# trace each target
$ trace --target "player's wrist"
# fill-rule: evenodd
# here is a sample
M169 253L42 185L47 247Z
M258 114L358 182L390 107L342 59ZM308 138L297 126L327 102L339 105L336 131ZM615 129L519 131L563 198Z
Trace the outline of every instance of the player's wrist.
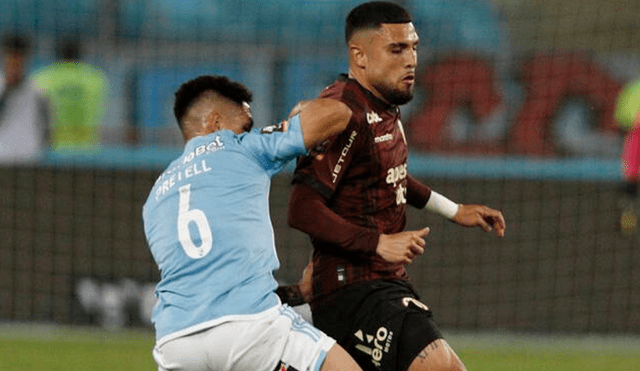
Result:
M427 203L424 208L429 211L435 213L444 217L448 219L452 219L457 213L459 209L460 205L452 201L446 197L434 191L432 191Z

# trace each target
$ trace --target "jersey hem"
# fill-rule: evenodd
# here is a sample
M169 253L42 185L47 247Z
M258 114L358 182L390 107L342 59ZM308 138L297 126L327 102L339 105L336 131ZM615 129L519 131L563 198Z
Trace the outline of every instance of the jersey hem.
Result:
M245 315L243 314L223 316L209 321L203 322L169 334L165 335L158 339L156 339L156 347L160 347L164 344L172 340L199 332L221 324L227 322L245 320L254 320L266 316L275 311L278 311L282 304L280 303L268 309L258 313Z

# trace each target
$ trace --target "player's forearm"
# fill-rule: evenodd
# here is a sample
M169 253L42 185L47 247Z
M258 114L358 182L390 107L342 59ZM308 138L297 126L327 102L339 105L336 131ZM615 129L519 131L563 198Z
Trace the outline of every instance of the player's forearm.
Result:
M364 256L374 256L380 233L374 230L356 225L345 220L326 206L324 198L317 192L305 184L296 184L293 188L289 203L288 222L291 227L301 231L318 240L330 243L342 249Z
M429 186L425 185L409 175L407 178L407 203L410 205L420 209L424 208L431 212L438 214L448 219L452 219L454 217L458 210L459 205L440 194L432 190Z
M428 186L422 183L409 174L407 177L407 204L419 209L424 208L428 201L431 195L432 189Z

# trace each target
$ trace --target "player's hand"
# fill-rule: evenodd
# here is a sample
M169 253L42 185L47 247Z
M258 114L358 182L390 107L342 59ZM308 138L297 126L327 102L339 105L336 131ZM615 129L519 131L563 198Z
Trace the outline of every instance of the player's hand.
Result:
M481 205L467 205L461 204L455 216L451 220L460 225L467 227L473 227L480 226L485 232L489 232L493 231L496 236L500 237L504 237L506 230L506 223L503 215L500 211Z
M301 278L298 283L298 287L304 302L309 303L312 297L312 288L313 266L313 262L309 261L304 270Z
M409 264L413 262L415 258L423 253L426 243L424 239L431 230L427 227L422 229L413 231L408 231L392 234L381 234L379 240L376 250L377 254L383 258L386 262L397 264Z

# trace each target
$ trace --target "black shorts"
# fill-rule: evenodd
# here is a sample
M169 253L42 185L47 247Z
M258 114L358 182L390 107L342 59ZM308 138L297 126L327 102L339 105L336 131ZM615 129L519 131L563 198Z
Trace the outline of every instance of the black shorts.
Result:
M313 320L314 325L336 339L340 345L344 347L365 371L406 371L421 350L435 340L442 338L442 334L434 322L431 310L422 303L410 284L400 281L377 280L346 287L321 304L314 303Z

